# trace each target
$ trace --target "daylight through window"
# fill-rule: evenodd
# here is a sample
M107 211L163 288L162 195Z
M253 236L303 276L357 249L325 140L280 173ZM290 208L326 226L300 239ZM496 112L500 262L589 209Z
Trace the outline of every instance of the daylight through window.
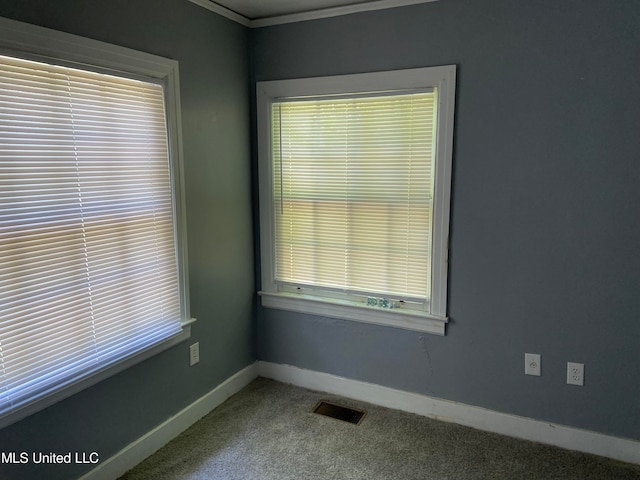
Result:
M258 83L259 154L261 182L262 302L265 306L444 333L446 318L446 260L450 182L454 67L435 67L425 69Z
M173 191L163 85L157 83L9 56L0 57L0 296L0 417L5 415L181 333L186 314L182 301L177 252Z

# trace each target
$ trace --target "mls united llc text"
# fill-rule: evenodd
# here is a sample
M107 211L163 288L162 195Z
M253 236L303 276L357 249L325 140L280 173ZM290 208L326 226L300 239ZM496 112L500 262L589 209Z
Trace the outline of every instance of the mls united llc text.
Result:
M98 452L68 452L63 454L52 452L45 453L41 452L26 452L0 452L0 463L5 464L25 464L29 463L40 464L96 464L100 461Z

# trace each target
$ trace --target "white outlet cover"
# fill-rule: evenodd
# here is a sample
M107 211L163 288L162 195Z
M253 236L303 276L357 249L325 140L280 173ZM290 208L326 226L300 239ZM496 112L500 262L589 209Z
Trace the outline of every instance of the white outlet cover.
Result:
M525 353L525 375L541 376L541 358L540 354Z
M196 342L189 347L190 359L190 366L192 366L198 363L199 361L199 342Z
M584 386L584 364L572 362L567 362L567 384L573 385Z

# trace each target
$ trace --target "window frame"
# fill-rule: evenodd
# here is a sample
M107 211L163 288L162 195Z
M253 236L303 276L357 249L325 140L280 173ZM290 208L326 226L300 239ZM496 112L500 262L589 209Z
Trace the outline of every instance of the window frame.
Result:
M256 82L260 227L261 289L258 293L263 307L273 308L370 323L435 334L444 335L447 322L447 294L448 248L455 97L456 65L430 67L333 76ZM431 288L429 305L424 312L398 309L387 309L366 306L362 303L304 293L288 293L280 291L275 280L272 146L271 141L271 106L274 101L292 97L356 94L371 92L414 90L435 87L438 92L432 235Z
M0 429L51 405L188 339L191 335L191 324L196 321L190 316L186 227L186 216L184 196L184 171L183 166L178 61L82 37L0 17L0 53L39 61L50 61L71 67L139 79L162 84L164 88L168 146L173 203L174 232L181 307L182 331L132 356L125 358L86 377L69 381L52 392L0 418Z

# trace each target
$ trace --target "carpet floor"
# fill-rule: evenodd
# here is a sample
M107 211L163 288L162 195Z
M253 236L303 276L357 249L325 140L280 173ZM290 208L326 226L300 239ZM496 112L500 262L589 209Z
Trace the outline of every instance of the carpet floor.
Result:
M325 480L473 480L496 479L541 480L640 480L640 466L503 436L288 385L270 380L259 378L232 397L160 450L124 475L120 480ZM366 415L358 426L311 412L319 400L326 400L346 406L366 410Z

